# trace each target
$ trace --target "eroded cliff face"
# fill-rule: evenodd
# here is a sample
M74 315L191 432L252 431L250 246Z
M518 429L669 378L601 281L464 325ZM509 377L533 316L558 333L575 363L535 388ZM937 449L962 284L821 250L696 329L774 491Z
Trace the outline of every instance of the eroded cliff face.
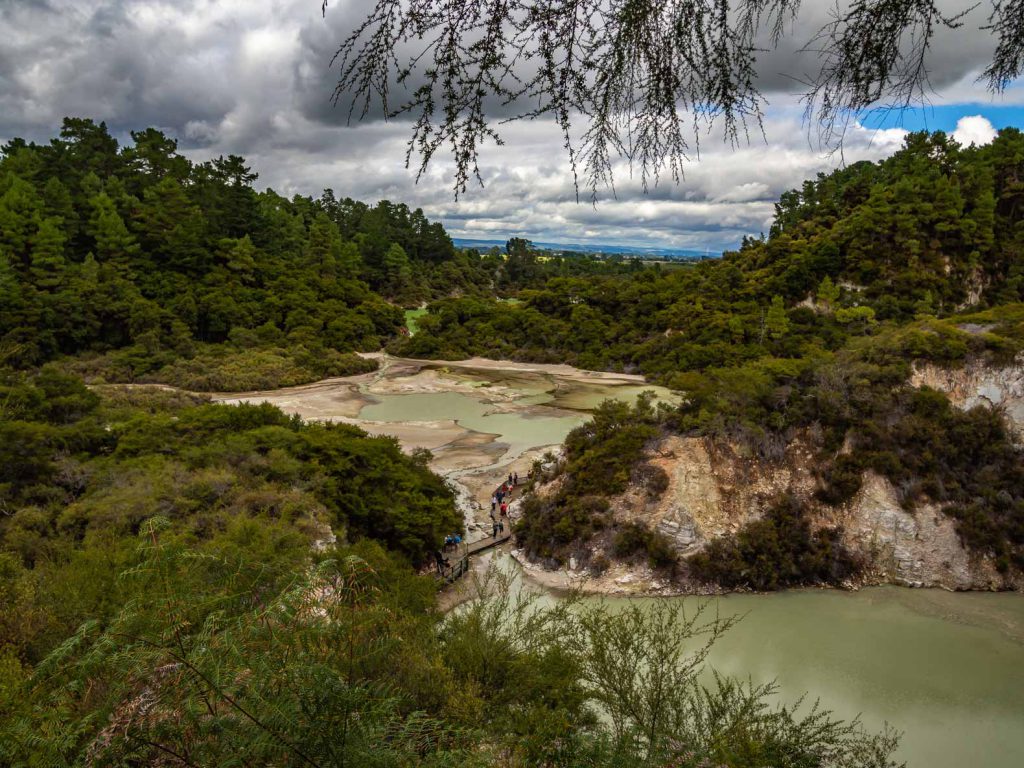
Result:
M666 536L683 559L699 551L716 538L736 532L748 522L761 518L775 499L785 492L800 498L814 525L843 528L843 543L866 563L863 581L958 590L1024 589L1024 578L1019 574L1007 579L997 571L990 559L972 554L961 544L953 518L945 514L939 505L923 504L910 511L902 507L895 488L883 477L871 472L864 473L861 489L853 499L840 507L831 507L815 500L817 458L804 442L793 441L781 462L763 462L705 438L670 436L659 441L648 454L648 461L665 471L669 482L663 494L651 497L644 488L633 488L611 500L612 511L618 523L637 522ZM916 386L929 386L947 394L955 406L967 409L978 405L999 408L1019 441L1024 441L1024 358L1012 365L998 368L975 362L954 370L927 364L916 365L910 382ZM596 540L590 554L612 562L603 574L588 579L584 588L599 592L628 593L666 593L697 590L700 586L671 584L645 567L615 562L607 551L608 541ZM583 569L574 572L582 579Z
M1019 358L1015 364L1003 367L991 367L979 361L970 362L960 368L943 368L930 363L915 364L910 382L915 386L927 386L945 393L957 407L968 409L978 405L1000 408L1019 442L1024 438L1024 359Z
M804 502L815 526L843 526L843 542L866 562L865 580L870 583L888 583L956 589L1002 589L1010 587L987 559L974 556L961 545L953 520L934 505L923 505L910 512L902 508L894 488L885 478L867 472L860 492L847 504L834 508L815 501L814 456L800 441L792 443L783 461L771 464L742 456L731 448L719 446L708 439L671 436L659 441L649 460L667 472L670 481L663 495L652 499L641 489L631 490L612 501L616 520L640 522L668 537L683 558L700 550L712 539L738 531L746 523L759 518L781 493L791 493Z

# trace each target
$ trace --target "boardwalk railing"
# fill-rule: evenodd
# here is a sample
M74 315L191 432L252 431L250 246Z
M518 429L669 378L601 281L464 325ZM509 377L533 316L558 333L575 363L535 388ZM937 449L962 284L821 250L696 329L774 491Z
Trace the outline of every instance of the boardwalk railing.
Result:
M438 578L448 584L453 583L469 571L471 557L500 545L508 541L512 538L510 517L504 521L504 529L498 536L486 537L471 543L460 544L454 553L458 559L453 562L449 560L450 564L438 573ZM508 491L508 496L511 501L512 491Z
M461 545L454 553L458 559L450 559L450 565L437 575L446 583L451 584L466 574L469 570L471 557L498 546L512 539L512 532L508 530L497 537L489 537L470 543Z

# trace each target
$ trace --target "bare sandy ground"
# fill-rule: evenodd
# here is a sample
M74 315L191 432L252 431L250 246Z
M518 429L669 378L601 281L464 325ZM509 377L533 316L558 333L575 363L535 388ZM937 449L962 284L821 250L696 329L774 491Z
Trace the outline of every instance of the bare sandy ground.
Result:
M307 420L333 420L356 419L363 408L374 401L362 393L361 388L369 384L375 374L364 374L360 376L328 379L311 384L274 390L224 394L216 393L210 396L216 401L228 404L268 402L291 414L296 414Z
M363 358L387 361L394 365L406 365L410 367L435 367L456 368L483 371L506 371L548 374L572 380L585 381L617 381L644 384L646 380L640 375L593 371L589 371L562 364L525 363L516 361L498 360L477 357L456 361L434 360L420 360L392 357L383 352L361 354Z
M312 384L276 390L212 395L213 400L230 404L267 402L309 420L328 420L356 424L371 434L396 437L406 449L425 448L436 453L434 467L444 473L480 467L495 469L478 480L483 485L511 471L525 474L536 456L532 455L498 467L494 463L504 453L500 436L474 432L450 420L430 420L399 422L368 421L358 417L365 407L378 401L375 396L456 392L486 403L493 412L518 413L524 416L557 415L559 411L587 410L579 398L613 396L620 386L630 393L645 385L641 376L586 371L565 365L531 364L475 358L461 361L426 361L394 358L379 352L363 356L379 360L382 366L378 372L350 377L329 379Z

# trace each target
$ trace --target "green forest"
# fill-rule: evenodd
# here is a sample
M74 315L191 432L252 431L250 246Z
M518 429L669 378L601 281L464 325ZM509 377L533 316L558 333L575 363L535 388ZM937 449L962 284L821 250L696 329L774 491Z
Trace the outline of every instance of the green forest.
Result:
M365 371L374 367L351 353L377 350L405 327L401 307L491 284L483 264L457 253L443 227L403 205L384 202L371 206L325 192L317 199L298 196L287 199L270 190L255 191L257 176L238 155L195 164L178 154L176 142L153 128L132 133L132 143L121 148L101 122L66 118L59 137L44 146L13 140L4 146L0 172L0 301L5 310L0 321L0 341L15 366L34 366L74 354L70 369L92 381L161 382L201 391L240 390L283 386Z
M557 564L602 530L613 533L614 555L728 588L770 590L811 583L842 583L860 568L833 530L811 530L798 500L781 497L762 519L683 564L655 531L614 523L608 498L633 485L659 495L668 479L643 458L652 441L668 433L702 436L736 445L752 459L775 462L798 436L817 454L820 504L843 504L855 494L867 469L891 479L908 509L933 500L955 519L963 541L1008 574L1024 567L1024 462L998 412L955 409L941 393L908 385L913 362L1012 361L1024 342L1024 269L1020 201L1024 196L1024 135L1008 128L989 146L964 150L941 134L916 134L888 161L852 165L782 196L771 231L718 260L672 267L550 255L515 237L504 254L457 250L442 227L402 204L257 192L256 175L240 156L192 163L157 129L137 130L122 147L100 122L75 118L48 145L8 141L0 167L0 763L12 766L123 765L490 766L891 766L898 736L838 720L816 705L778 706L774 688L701 673L709 647L733 622L672 608L615 610L570 599L551 605L514 590L506 574L489 573L480 598L442 614L428 563L446 535L464 525L451 488L428 469L429 453L404 454L393 438L372 438L350 425L308 423L268 405L219 406L200 393L278 387L374 369L358 351L450 360L479 355L639 373L683 393L679 406L606 402L567 439L557 494L527 496L516 536L529 555ZM405 333L405 310L425 305L414 335Z
M377 351L405 331L403 309L446 296L503 296L527 286L542 287L550 275L623 273L627 266L578 259L540 265L526 253L524 240L508 261L499 255L457 251L442 226L405 205L382 201L372 206L324 191L319 198L296 196L288 200L272 190L256 191L257 176L239 155L194 164L177 152L177 142L154 128L132 132L131 143L122 148L103 123L67 117L59 136L44 146L15 139L0 148L0 304L0 342L11 365L29 367L60 359L65 369L91 381L164 383L196 391L240 391L287 386L373 370L374 364L352 353Z

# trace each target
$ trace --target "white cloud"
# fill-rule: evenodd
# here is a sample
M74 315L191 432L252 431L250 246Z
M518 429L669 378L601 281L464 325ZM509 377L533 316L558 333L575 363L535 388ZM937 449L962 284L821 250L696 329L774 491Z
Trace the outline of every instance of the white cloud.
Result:
M966 116L959 119L955 130L952 135L957 142L965 147L973 144L979 146L990 143L997 135L997 131L988 119L980 115Z

